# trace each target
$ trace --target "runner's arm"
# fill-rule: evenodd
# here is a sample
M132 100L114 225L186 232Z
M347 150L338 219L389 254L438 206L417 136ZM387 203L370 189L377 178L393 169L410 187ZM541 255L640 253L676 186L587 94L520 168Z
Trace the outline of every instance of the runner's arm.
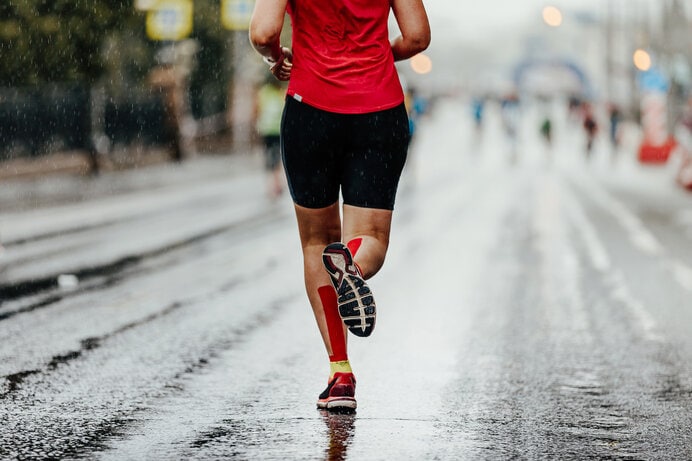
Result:
M292 65L290 49L280 46L280 37L283 26L287 3L287 0L256 0L249 28L249 39L254 49L263 57L265 62L269 65L273 74L280 80L289 80Z
M393 53L396 61L407 59L421 52L427 48L431 39L430 27L427 15L422 0L391 0L392 9L402 35L395 38L391 43Z

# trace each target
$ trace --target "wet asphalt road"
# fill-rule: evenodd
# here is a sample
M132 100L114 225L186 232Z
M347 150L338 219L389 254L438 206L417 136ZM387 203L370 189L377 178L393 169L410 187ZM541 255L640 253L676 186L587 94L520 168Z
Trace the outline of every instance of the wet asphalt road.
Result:
M387 264L371 282L378 304L378 325L371 339L350 338L350 358L358 379L356 415L335 415L318 412L313 404L326 383L328 364L304 294L297 234L289 198L267 200L260 160L252 156L200 158L180 167L162 166L89 180L77 178L0 186L0 235L5 248L0 265L0 459L384 459L691 459L692 449L692 196L674 187L665 170L642 169L622 157L614 167L605 159L585 165L580 156L578 132L564 132L549 161L532 132L528 115L517 163L507 162L507 147L496 125L489 125L482 141L473 141L463 115L467 107L445 102L422 125L401 185Z

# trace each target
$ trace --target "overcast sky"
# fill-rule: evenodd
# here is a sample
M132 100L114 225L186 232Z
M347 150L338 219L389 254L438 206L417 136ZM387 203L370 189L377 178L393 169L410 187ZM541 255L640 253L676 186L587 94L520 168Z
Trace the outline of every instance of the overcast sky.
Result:
M483 41L490 37L511 33L511 29L524 28L540 22L542 7L553 4L566 12L566 21L570 13L581 12L589 12L598 16L604 14L608 1L616 8L631 11L637 8L643 9L652 8L661 0L498 0L424 0L430 18L434 39L444 41L448 39L459 39L467 41Z
M508 29L527 26L540 17L542 8L550 3L543 0L429 0L425 2L434 34L438 39L456 38L467 40L479 39L484 40L489 36L508 31ZM596 10L594 4L598 5L599 0L560 0L557 4L567 7Z
M483 72L495 72L499 69L503 69L525 51L527 37L544 35L550 28L542 22L542 11L545 6L555 6L563 12L565 26L570 25L579 29L585 16L589 16L595 20L603 20L607 15L607 5L611 6L615 18L636 17L654 17L653 11L659 11L665 0L423 0L430 19L432 31L432 43L426 54L432 58L436 72L426 78L427 83L434 79L457 81L461 78L487 79ZM591 36L591 43L599 38ZM418 77L409 76L412 80Z

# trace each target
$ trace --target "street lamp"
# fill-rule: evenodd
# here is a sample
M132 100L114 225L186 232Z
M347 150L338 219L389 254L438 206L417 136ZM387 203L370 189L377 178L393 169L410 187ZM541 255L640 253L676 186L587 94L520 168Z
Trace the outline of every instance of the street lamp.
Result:
M652 61L651 63L651 58L650 54L646 51L642 49L637 49L633 55L633 62L636 68L641 71L648 71L651 67Z
M410 65L413 71L418 74L428 74L432 69L432 62L430 58L426 55L421 52L410 59Z
M544 22L548 25L552 27L557 27L562 24L563 18L561 11L557 7L551 6L547 6L543 8L542 15Z

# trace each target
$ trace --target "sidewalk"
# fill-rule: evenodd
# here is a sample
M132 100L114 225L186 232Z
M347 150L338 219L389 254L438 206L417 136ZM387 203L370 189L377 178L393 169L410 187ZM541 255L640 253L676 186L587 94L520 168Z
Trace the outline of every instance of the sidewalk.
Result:
M214 178L235 176L243 172L258 171L262 168L261 157L250 146L247 152L213 151L195 154L180 163L171 162L166 152L159 149L148 149L126 155L120 154L115 161L111 157L101 162L103 167L98 175L89 175L87 156L81 152L65 152L52 154L33 159L24 158L0 162L0 215L37 209L45 207L88 201L102 197L129 193L147 188L160 188L183 183L200 182Z
M63 174L67 173L82 174L87 174L88 170L88 163L85 155L76 153L54 153L56 154L47 155L34 158L22 158L7 160L0 162L0 181L5 182L5 181L36 177L51 174Z
M23 179L56 174L67 174L86 175L90 174L89 158L86 152L82 150L63 151L32 157L22 157L8 160L0 161L0 181ZM118 148L107 154L99 154L99 168L100 172L125 170L155 164L171 162L170 155L163 146L151 146L133 145L122 148ZM198 153L192 154L190 158L201 155L230 152L229 143L219 139L215 141L197 141L201 144L195 148Z

